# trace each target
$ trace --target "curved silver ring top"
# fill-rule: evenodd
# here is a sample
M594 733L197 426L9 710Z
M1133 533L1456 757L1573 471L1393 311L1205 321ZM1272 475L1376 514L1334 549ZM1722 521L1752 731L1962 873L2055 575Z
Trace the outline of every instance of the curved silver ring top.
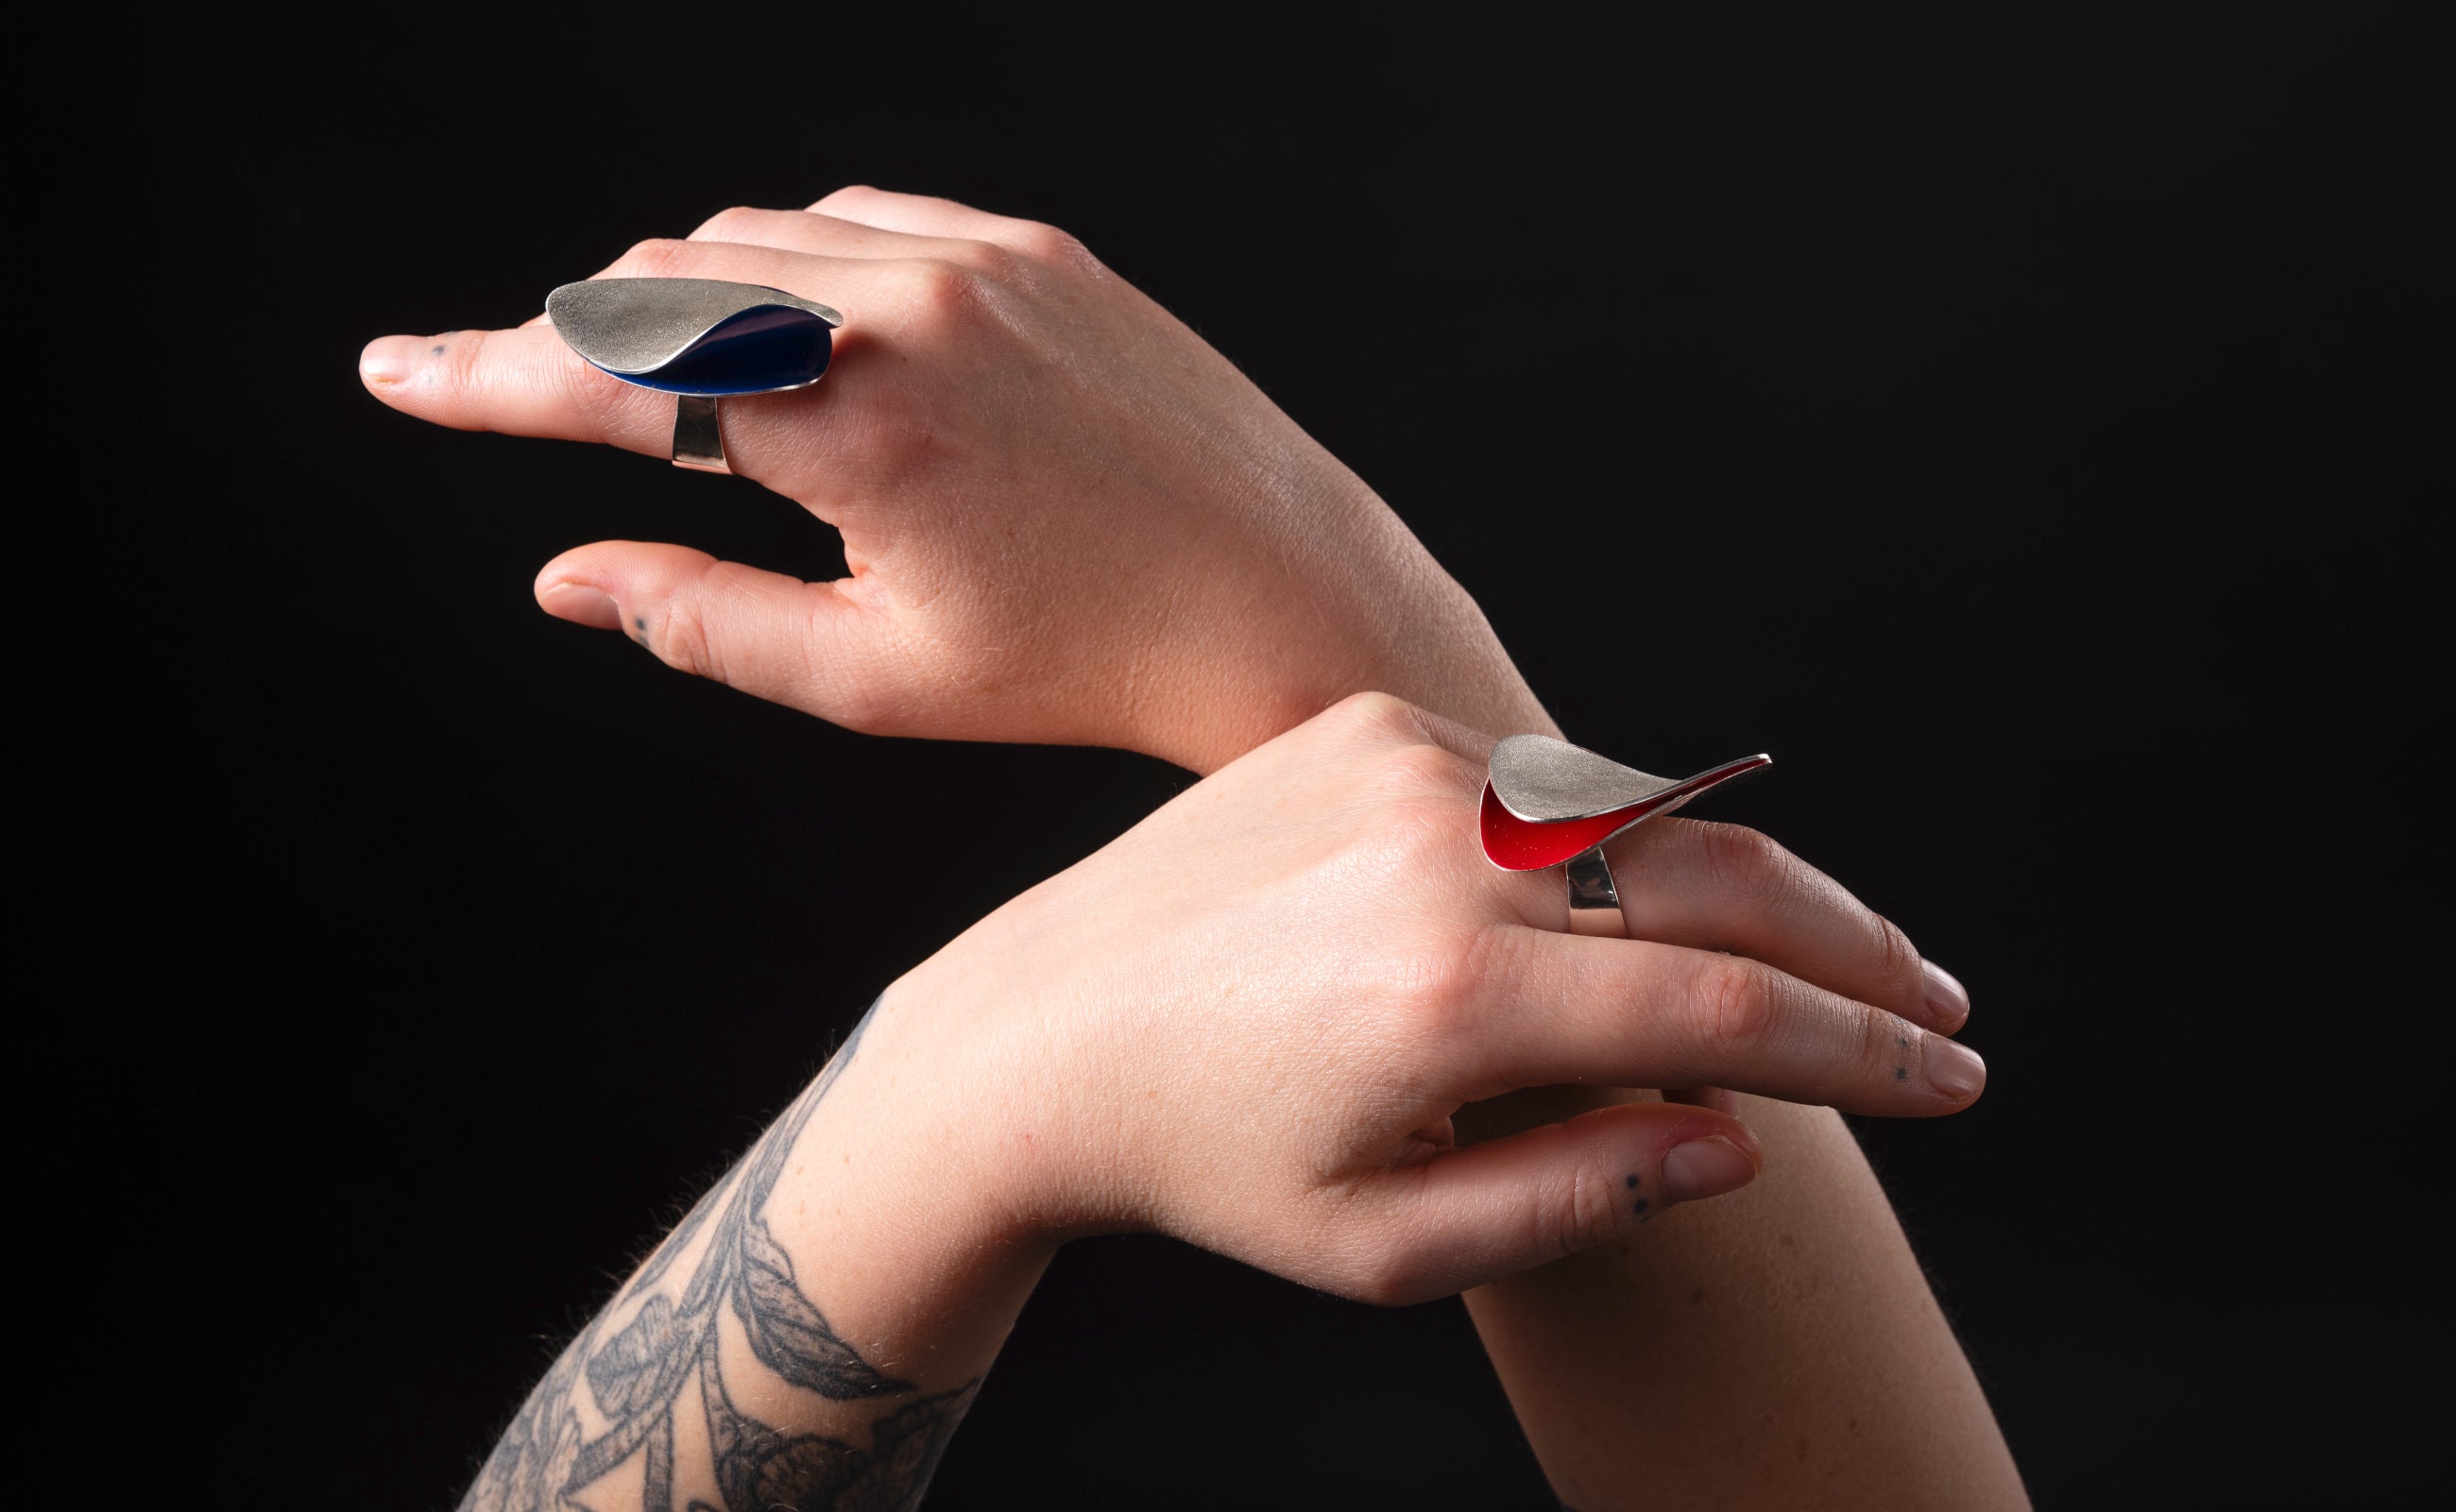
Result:
M1770 766L1770 757L1761 754L1728 762L1682 781L1656 777L1550 737L1528 734L1503 739L1493 750L1480 811L1480 834L1487 859L1506 870L1532 870L1562 865L1568 894L1570 932L1620 936L1628 932L1616 885L1602 846L1647 819L1672 812L1705 791Z
M728 473L718 417L722 398L801 389L820 380L831 360L832 331L844 323L841 314L828 306L770 287L690 278L615 278L565 284L549 294L545 312L558 334L583 359L623 381L678 396L672 457L677 466Z

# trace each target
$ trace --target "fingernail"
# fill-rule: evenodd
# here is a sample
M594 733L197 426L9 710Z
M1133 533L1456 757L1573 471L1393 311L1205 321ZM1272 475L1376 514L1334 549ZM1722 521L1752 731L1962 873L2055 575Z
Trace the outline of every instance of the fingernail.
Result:
M599 629L619 629L623 623L622 610L616 601L600 589L583 583L571 582L555 585L542 596L542 606L555 617Z
M1983 1086L1986 1074L1983 1059L1968 1048L1935 1033L1924 1035L1923 1058L1927 1079L1938 1091L1956 1100L1975 1095Z
M1968 1019L1971 1010L1971 1001L1967 991L1955 977L1932 962L1923 961L1921 967L1925 979L1924 995L1927 1006L1951 1028L1957 1028Z
M1662 1164L1662 1184L1666 1199L1672 1202L1693 1200L1728 1193L1749 1183L1756 1174L1756 1166L1744 1152L1720 1136L1709 1136L1682 1144L1665 1154Z
M359 364L360 373L366 381L377 383L393 383L404 380L417 369L423 352L430 343L424 338L407 336L392 336L379 338L369 343L362 352Z

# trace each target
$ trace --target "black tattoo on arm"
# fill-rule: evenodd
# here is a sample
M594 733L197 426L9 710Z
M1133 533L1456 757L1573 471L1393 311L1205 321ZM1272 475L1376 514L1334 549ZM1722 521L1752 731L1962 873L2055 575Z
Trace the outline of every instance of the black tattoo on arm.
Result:
M619 1296L559 1358L502 1436L461 1504L462 1512L556 1512L577 1505L578 1493L638 1460L642 1467L641 1512L674 1512L676 1415L694 1407L705 1415L720 1507L694 1498L686 1512L911 1512L921 1498L980 1381L910 1401L872 1421L869 1450L819 1434L791 1434L744 1412L728 1390L719 1362L719 1317L730 1310L757 1359L783 1379L836 1401L911 1394L914 1385L884 1377L838 1336L796 1280L790 1258L768 1231L763 1212L793 1147L821 1099L854 1053L869 1020L867 1013L823 1073L729 1175L698 1202ZM674 1266L705 1230L708 1241L677 1299L665 1287ZM582 1390L609 1426L594 1436L583 1430ZM628 1306L634 1309L619 1329L609 1323Z

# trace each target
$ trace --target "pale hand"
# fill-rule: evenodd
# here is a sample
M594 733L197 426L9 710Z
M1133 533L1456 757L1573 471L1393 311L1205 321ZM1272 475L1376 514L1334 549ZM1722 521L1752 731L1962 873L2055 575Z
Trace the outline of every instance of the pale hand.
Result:
M564 620L626 632L671 664L872 734L1130 747L1206 772L1352 692L1376 688L1502 731L1551 727L1476 606L1380 499L1210 346L1060 231L933 199L853 187L800 211L727 210L686 239L643 242L603 276L703 277L784 288L844 312L831 372L811 389L723 401L724 442L734 472L793 499L842 533L849 577L812 583L668 544L603 541L560 555L538 575L538 602ZM582 359L542 319L517 329L381 338L365 349L361 377L383 402L443 426L604 442L661 457L670 448L675 398L611 378ZM671 486L695 506L740 483L678 475Z

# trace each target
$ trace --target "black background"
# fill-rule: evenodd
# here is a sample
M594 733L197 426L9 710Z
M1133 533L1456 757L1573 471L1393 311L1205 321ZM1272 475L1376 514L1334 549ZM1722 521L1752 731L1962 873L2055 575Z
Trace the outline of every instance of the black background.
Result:
M427 429L364 396L353 362L371 336L519 322L550 288L733 203L794 207L849 181L936 194L1063 225L1210 338L1382 493L1478 598L1572 739L1659 771L1768 748L1777 772L1716 803L1843 879L1973 987L1989 1095L1955 1120L1860 1127L2044 1504L2345 1502L2422 1484L2444 1427L2442 1274L2414 1229L2445 1204L2439 1129L2442 697L2423 648L2445 562L2423 538L2446 480L2446 268L2425 239L2448 193L2424 107L2446 81L2394 15L2191 22L2155 7L1882 20L1701 6L1594 30L1527 13L1343 31L1231 17L1087 23L683 15L601 42L435 25L317 36L284 63L206 30L144 149L176 175L179 226L149 242L166 274L186 236L213 260L202 342L164 385L206 428L166 471L174 589L151 651L181 697L173 942L224 1003L188 1072L203 1114L165 1158L230 1274L217 1283L276 1391L232 1408L298 1427L278 1477L309 1501L420 1509L448 1504L535 1372L636 1251L798 1088L878 990L970 919L1097 846L1190 779L1123 754L874 741L676 675L621 639L547 620L528 593L545 557L594 538L670 539L812 577L841 569L833 535L775 496L612 451ZM1089 1504L1542 1506L1543 1483L1455 1302L1389 1313L1341 1303L1159 1239L1110 1239L1065 1252L954 1445L932 1505L985 1507L1035 1488ZM984 829L894 813L896 793L993 785L1014 798Z

